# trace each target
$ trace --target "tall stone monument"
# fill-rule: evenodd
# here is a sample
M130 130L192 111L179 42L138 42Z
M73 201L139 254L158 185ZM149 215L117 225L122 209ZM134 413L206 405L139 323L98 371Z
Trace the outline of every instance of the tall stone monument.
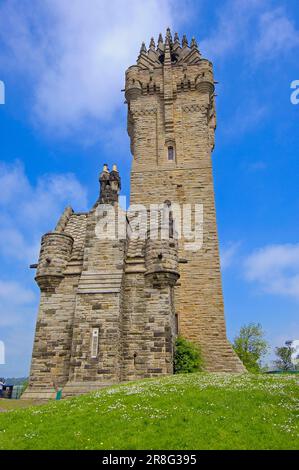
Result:
M203 353L206 371L244 372L244 367L233 351L226 337L214 197L211 155L214 145L216 122L213 68L211 62L201 57L195 38L189 43L184 35L182 41L168 29L164 41L160 34L157 45L152 38L148 50L143 43L137 62L126 71L125 95L128 108L128 130L133 158L131 176L131 203L135 209L127 214L119 207L118 197L121 187L121 180L116 165L110 171L106 163L100 175L100 196L92 209L86 213L75 213L70 207L66 208L54 230L42 237L41 248L36 275L41 294L33 351L29 386L23 398L52 398L60 388L65 396L86 392L114 383L148 377L155 377L172 373L175 337L179 334L199 345ZM134 231L134 211L142 204L146 215L142 219L145 226L137 235ZM156 223L155 237L150 229L154 213ZM106 222L106 236L99 230ZM188 213L191 218L191 227L186 221ZM196 227L200 229L197 237Z

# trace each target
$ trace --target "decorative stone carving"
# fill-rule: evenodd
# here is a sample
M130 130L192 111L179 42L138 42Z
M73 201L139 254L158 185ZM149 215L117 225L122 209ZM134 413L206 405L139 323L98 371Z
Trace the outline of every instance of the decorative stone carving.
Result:
M121 188L121 181L116 165L113 166L113 171L109 172L107 164L105 164L99 178L100 184L100 197L99 202L102 204L113 204L118 201L118 195Z

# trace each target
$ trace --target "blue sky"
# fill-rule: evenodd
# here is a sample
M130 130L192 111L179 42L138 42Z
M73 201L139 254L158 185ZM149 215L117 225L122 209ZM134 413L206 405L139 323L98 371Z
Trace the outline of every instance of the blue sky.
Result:
M75 210L88 210L98 196L98 174L103 162L118 163L123 183L123 194L129 195L129 178L131 158L126 130L126 109L122 92L125 68L135 62L142 41L148 43L152 34L156 39L160 30L164 34L167 26L178 33L196 37L202 54L214 62L215 77L218 82L216 147L213 157L217 214L221 253L225 308L229 339L233 338L243 324L253 321L262 323L272 347L291 339L299 339L299 251L298 140L299 106L291 104L291 82L299 79L299 13L297 0L206 0L164 1L78 0L1 0L0 5L0 79L5 83L6 101L0 108L0 337L6 346L6 364L0 367L0 376L28 375L39 293L28 265L37 261L39 240L42 234L53 228L63 208L70 203Z

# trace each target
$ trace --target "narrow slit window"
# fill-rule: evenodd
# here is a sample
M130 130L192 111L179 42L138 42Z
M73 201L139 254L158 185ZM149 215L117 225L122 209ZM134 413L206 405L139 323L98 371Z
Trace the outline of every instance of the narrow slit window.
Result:
M174 148L173 146L169 146L168 149L168 160L170 161L174 161Z
M97 328L93 328L92 330L91 347L91 358L96 358L98 354L98 349L99 333L99 329Z
M175 334L178 335L179 333L179 323L178 314L175 314Z

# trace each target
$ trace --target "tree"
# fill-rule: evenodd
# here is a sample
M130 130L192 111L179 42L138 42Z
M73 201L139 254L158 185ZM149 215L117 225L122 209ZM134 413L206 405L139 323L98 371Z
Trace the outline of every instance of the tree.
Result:
M175 349L174 362L174 374L185 373L190 373L203 370L203 361L200 348L184 338L180 336L176 339Z
M261 324L250 323L241 327L239 335L234 339L233 348L236 353L239 357L248 371L253 372L259 372L262 370L261 359L265 356L267 352L269 347L267 342L264 337L264 332L262 328Z
M292 360L292 355L295 351L295 349L291 347L291 345L287 343L284 343L287 345L280 347L276 347L275 349L275 353L278 358L274 363L279 370L286 371L293 370L294 366Z

